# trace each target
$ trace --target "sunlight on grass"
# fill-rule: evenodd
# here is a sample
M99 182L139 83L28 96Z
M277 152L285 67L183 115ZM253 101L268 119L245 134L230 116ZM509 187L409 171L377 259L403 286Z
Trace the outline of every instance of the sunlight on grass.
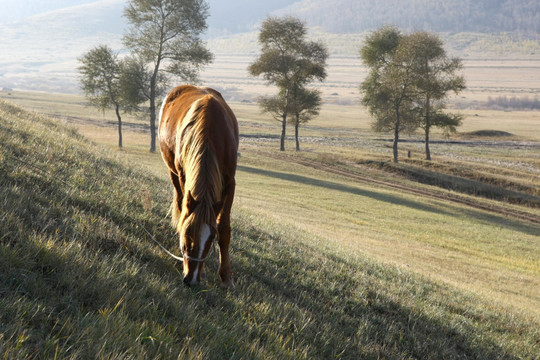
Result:
M136 141L121 152L115 148L114 137L100 136L100 128L86 129L93 138L91 142L60 122L1 102L0 107L0 297L0 347L5 358L156 358L297 359L358 358L535 358L538 338L538 225L438 199L433 199L330 173L276 157L272 145L259 145L256 140L243 139L232 225L231 259L237 290L228 292L219 288L218 257L212 252L207 264L208 278L202 287L182 287L179 265L164 255L148 238L145 228L174 251L178 240L166 216L172 190L159 155L146 152L144 134L130 134ZM368 167L360 169L379 177L400 179L397 175ZM369 151L350 152L350 159L368 157ZM305 159L319 159L319 154L307 151ZM320 163L337 160L329 154ZM312 137L323 131L313 127Z

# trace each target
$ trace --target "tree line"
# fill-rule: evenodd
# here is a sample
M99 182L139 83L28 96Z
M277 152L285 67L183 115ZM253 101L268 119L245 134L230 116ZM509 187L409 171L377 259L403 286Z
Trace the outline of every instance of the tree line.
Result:
M489 96L485 106L496 109L505 109L512 110L510 109L525 110L540 110L540 99L537 94L534 98L530 98L527 96L515 96L509 97L505 95L503 96L493 97Z
M156 115L157 99L161 98L173 80L196 83L199 71L212 61L213 56L203 43L200 35L207 27L208 6L204 0L130 0L124 13L130 25L122 41L130 53L121 57L106 45L98 45L80 57L81 87L90 103L100 109L114 109L118 120L119 147L122 148L122 112L147 112L150 126L150 152L156 151ZM461 116L445 112L445 100L451 92L458 93L465 88L464 78L457 73L462 69L461 59L447 57L441 38L429 32L417 31L407 34L392 26L384 26L369 35L359 53L362 60L369 69L369 75L360 86L362 102L368 109L373 119L372 128L379 132L390 132L394 134L393 161L398 162L398 146L400 133L421 128L425 135L426 159L430 160L429 138L433 127L440 127L447 133L455 132L462 120ZM318 115L322 104L321 91L309 87L311 83L325 81L328 50L322 42L307 40L307 25L296 17L269 17L263 21L259 35L261 53L247 69L252 77L262 76L268 85L277 87L275 95L258 98L261 110L281 122L280 150L284 152L287 124L293 125L295 130L296 151L300 150L299 127Z

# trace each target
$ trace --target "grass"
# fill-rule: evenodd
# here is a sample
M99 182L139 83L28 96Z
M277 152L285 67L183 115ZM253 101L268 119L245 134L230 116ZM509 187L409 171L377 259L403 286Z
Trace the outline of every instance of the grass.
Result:
M232 261L238 290L230 292L219 289L217 255L210 256L208 281L201 288L186 288L181 285L180 267L160 252L147 237L145 228L174 250L176 238L165 216L171 188L164 173L158 176L159 155L145 155L135 145L119 153L98 146L61 122L0 102L0 354L7 359L42 358L219 359L386 358L405 359L432 358L533 359L537 354L539 337L538 304L538 226L444 202L420 198L339 177L330 178L323 170L304 168L263 155L272 146L243 140L238 179L238 193L233 215ZM510 291L507 298L496 295ZM306 156L320 156L307 150Z

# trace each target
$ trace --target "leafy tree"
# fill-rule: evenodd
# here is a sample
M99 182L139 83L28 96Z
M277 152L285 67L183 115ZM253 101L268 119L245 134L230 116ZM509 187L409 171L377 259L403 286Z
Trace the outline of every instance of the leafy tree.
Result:
M264 96L259 98L259 104L263 113L270 113L277 121L282 121L284 112L286 112L287 118L289 123L294 125L295 131L296 151L300 151L299 138L299 126L304 123L319 115L321 104L322 102L319 90L311 89L307 89L303 87L295 87L290 96L289 105L282 90L275 96Z
M282 125L280 148L281 152L285 150L285 141L287 118L292 97L292 90L303 86L315 80L323 81L326 77L326 61L328 54L326 47L321 43L306 40L307 31L304 23L296 18L287 16L282 18L269 17L262 24L258 42L262 45L261 55L247 69L252 76L262 76L268 83L279 87L278 95L268 98L261 98L259 102L263 111L268 110L281 121Z
M398 163L398 145L400 132L404 130L413 130L416 126L413 115L410 111L414 94L414 74L412 70L414 63L410 56L407 48L402 45L403 34L395 27L385 26L371 34L366 39L365 45L361 48L360 55L364 63L370 70L368 76L361 85L360 89L363 94L362 103L369 108L370 113L375 119L373 125L374 131L392 131L394 135L393 144L393 161Z
M118 146L122 149L122 121L120 112L125 104L120 84L121 68L121 64L113 50L106 45L98 45L84 54L79 60L82 64L78 69L81 75L80 81L82 89L89 103L93 106L103 111L107 109L114 108L118 121Z
M268 96L261 96L258 100L260 108L262 113L268 113L276 120L281 122L286 108L286 100L284 94L280 92L276 95Z
M315 89L307 89L303 87L294 87L289 108L289 113L293 115L293 116L290 122L295 126L295 133L296 151L300 151L299 138L299 128L300 124L308 122L313 118L319 115L322 100L320 91Z
M463 68L461 59L448 57L444 48L442 40L435 34L423 31L419 31L411 34L403 39L403 46L409 49L415 65L413 70L416 75L415 87L417 92L416 107L416 113L419 127L424 130L426 160L432 160L429 145L431 128L435 126L443 129L447 134L456 131L456 127L462 124L462 116L444 113L445 105L444 101L450 92L457 94L465 88L465 79L455 73Z
M139 80L148 77L148 82L144 81L139 84L147 87L140 90L140 94L145 94L149 101L151 140L150 152L156 152L156 99L164 93L164 84L173 76L180 77L183 81L196 82L198 73L202 67L212 61L212 55L205 47L199 35L207 29L208 5L204 0L130 0L123 13L131 25L123 40L125 46L133 51L139 61L139 65L143 65L138 74L142 76Z
M129 55L124 58L121 63L120 85L127 105L132 109L140 113L147 112L145 108L139 105L146 104L150 103L151 97L151 83L153 75L153 71L148 67L145 61L136 55ZM155 88L155 94L164 94L166 90L167 79L165 75L160 72L157 77Z
M426 145L426 159L430 159L429 139L432 126L441 127L446 133L455 132L455 128L460 125L462 120L460 115L445 114L445 99L451 91L457 93L465 88L464 78L455 74L462 68L461 61L456 58L449 59L439 37L427 32L415 32L404 35L395 27L385 26L370 35L360 53L362 60L371 70L361 86L363 95L362 103L367 106L374 119L373 127L375 131L394 131L393 160L398 163L398 145L400 131L413 131L420 126L424 130Z

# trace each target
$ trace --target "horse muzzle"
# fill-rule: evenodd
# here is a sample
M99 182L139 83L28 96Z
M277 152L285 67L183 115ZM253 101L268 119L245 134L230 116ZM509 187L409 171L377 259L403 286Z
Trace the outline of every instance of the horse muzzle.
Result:
M186 276L183 278L183 282L186 287L194 286L199 285L199 281L194 277L190 276Z

